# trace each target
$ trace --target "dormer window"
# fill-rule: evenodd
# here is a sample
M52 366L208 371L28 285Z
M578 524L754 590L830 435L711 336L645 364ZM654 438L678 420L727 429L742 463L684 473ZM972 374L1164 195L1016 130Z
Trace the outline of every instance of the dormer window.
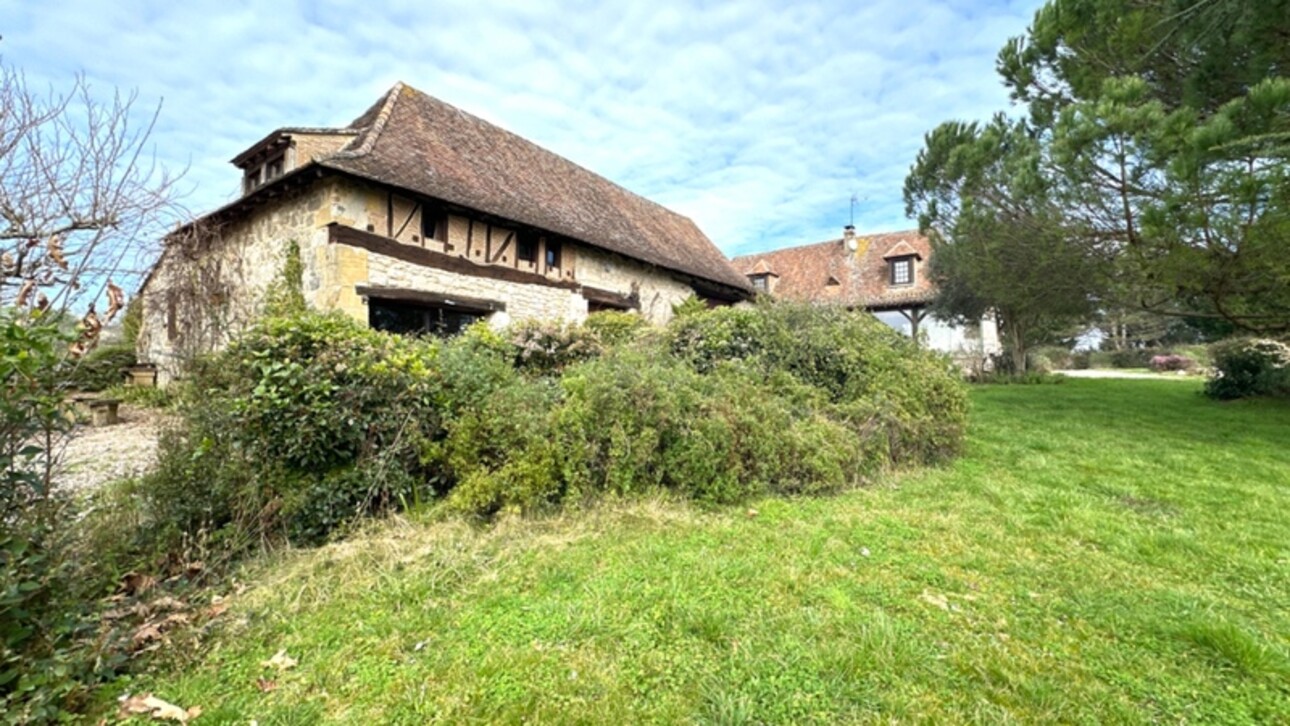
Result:
M285 168L285 156L280 154L263 162L247 168L244 177L244 191L248 193L283 175Z
M767 274L752 275L750 279L753 289L759 293L767 293L769 290L769 282Z
M889 281L891 285L896 286L912 285L914 281L914 255L891 259L889 261Z

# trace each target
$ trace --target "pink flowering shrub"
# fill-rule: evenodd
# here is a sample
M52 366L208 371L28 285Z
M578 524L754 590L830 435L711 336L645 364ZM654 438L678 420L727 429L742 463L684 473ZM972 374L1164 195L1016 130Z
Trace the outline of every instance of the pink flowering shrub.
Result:
M1149 367L1154 371L1161 372L1188 371L1195 367L1195 362L1189 358L1181 355L1171 354L1164 355L1156 355L1149 360Z

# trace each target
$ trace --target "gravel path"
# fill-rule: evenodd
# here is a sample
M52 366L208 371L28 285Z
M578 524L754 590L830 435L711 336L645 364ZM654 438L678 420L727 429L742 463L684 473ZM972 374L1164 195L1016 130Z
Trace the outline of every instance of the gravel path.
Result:
M120 423L105 427L77 426L64 443L56 476L57 485L71 491L91 489L110 482L143 474L155 464L158 435L167 418L165 414L153 409L137 407L122 404L119 409Z
M1081 370L1061 370L1055 372L1073 378L1124 379L1181 380L1188 380L1189 376L1185 374L1151 373L1110 369L1083 369Z

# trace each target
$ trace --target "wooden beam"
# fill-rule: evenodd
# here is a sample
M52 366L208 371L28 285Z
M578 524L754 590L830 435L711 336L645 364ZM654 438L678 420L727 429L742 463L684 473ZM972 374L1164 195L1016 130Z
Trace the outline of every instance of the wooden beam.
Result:
M576 291L581 287L574 281L556 280L540 274L494 265L478 264L464 258L402 243L386 237L333 222L327 225L329 242L359 248L414 264L466 275L526 284L531 284Z
M413 289L358 285L354 288L361 297L445 306L473 312L491 312L504 311L507 305L501 301L431 292Z
M509 232L500 247L485 260L491 264L497 262L508 249L515 235L515 232Z
M400 227L392 236L398 238L405 230L408 225L421 207L420 203L414 201L412 209L409 214ZM422 247L425 244L424 235L420 235Z
M583 286L581 291L584 298L591 302L627 309L639 310L641 306L639 294L625 295L611 291L591 287Z

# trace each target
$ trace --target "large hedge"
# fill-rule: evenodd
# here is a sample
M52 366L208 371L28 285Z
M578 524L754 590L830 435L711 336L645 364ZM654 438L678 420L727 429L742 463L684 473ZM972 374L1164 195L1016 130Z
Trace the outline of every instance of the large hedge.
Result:
M450 342L379 334L339 316L306 313L267 320L193 374L180 425L163 439L159 468L145 488L161 533L207 532L234 548L277 537L316 543L362 515L443 499L451 509L485 515L507 508L528 510L596 496L666 490L705 502L726 503L761 494L829 491L863 482L887 466L933 462L955 454L962 442L966 403L964 388L946 359L914 347L902 336L868 315L822 308L765 305L686 314L664 331L649 332L621 316L595 316L585 325L527 323L499 332L479 324Z

